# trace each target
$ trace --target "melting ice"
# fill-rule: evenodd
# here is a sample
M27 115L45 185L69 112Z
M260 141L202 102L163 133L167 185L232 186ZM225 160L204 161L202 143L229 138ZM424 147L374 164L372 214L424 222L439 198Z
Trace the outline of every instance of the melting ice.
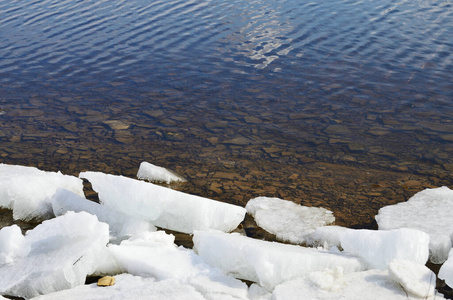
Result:
M429 247L430 251L430 261L437 264L443 263L447 259L449 251L452 247L453 221L453 191L446 187L431 189L426 189L416 194L407 201L393 205L384 207L380 209L378 215L375 217L380 229L413 228L426 232L430 237Z
M27 167L0 165L0 204L14 210L15 217L27 218L51 218L23 235L19 227L15 225L0 229L0 294L25 298L50 299L271 299L299 299L301 295L311 299L444 299L435 289L435 274L425 266L429 251L436 252L429 239L439 231L429 231L434 225L423 228L415 226L383 230L387 222L415 219L420 223L428 215L418 215L415 208L390 216L385 208L380 211L380 230L356 230L335 226L324 226L334 221L331 211L316 209L304 215L297 205L288 204L285 200L261 197L250 201L247 208L262 226L287 240L322 247L312 248L258 240L237 234L228 234L244 219L244 208L174 191L142 181L100 173L82 172L79 177L90 179L101 200L101 204L91 202L84 198L80 179L58 173L46 172ZM448 207L450 191L445 188L424 191L414 196L415 201L420 197L438 214L436 225L447 229L444 235L449 236L451 232L446 225L448 212L441 212ZM194 234L194 250L175 245L173 236L153 227L150 221L159 226ZM116 285L102 288L95 284L85 285L85 277L91 275L115 275ZM440 270L438 277L453 286L452 249L448 258ZM282 227L275 215L292 215ZM294 230L285 236L285 226ZM243 279L250 281L250 287L243 283Z
M202 230L215 229L229 232L235 229L241 223L245 216L246 210L242 207L220 202L194 195L184 193L150 183L132 179L121 176L117 176L96 172L82 172L79 177L87 179L91 182L93 188L99 195L100 200L103 204L128 215L146 220L159 227L186 233L192 233L196 230Z

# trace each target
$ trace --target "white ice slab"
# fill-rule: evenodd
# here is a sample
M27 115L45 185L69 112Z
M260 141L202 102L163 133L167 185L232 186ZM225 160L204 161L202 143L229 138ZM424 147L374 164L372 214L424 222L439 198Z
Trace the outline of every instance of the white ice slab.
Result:
M451 249L447 260L441 267L439 271L438 276L439 278L444 280L447 285L452 288L453 288L453 249Z
M406 291L410 294L421 298L434 297L435 293L436 281L436 275L428 268L423 264L417 263L412 261L402 260L394 260L389 263L389 267L388 269L390 277L401 285L405 291Z
M448 258L448 253L452 247L452 242L450 237L453 233L453 198L453 191L446 187L431 189L426 189L416 194L406 202L399 203L395 205L387 206L380 209L378 215L375 217L380 229L413 228L424 231L430 235L430 261L437 264L443 263Z
M227 295L240 299L245 299L247 296L247 286L242 282L232 277L225 275L222 271L207 264L197 255L192 250L181 247L178 248L174 243L174 236L165 234L163 231L143 233L133 237L128 240L122 241L120 245L110 245L108 248L116 260L121 271L136 275L155 278L159 281L173 279L183 284L187 284L193 286L198 292L211 299L217 299L223 295Z
M59 172L45 172L33 167L29 167L13 165L0 164L0 207L4 207L13 210L13 218L27 221L34 218L45 219L52 216L51 198L57 188L65 188L83 197L83 182L79 178L72 176L64 175Z
M23 256L28 254L29 250L29 245L26 244L20 228L16 225L13 225L0 229L0 266L3 264L10 264L14 261L17 256Z
M52 198L52 203L53 213L57 216L63 215L69 211L79 212L84 211L97 216L100 221L109 224L111 239L120 239L127 238L139 233L147 231L155 231L156 229L152 224L144 220L136 218L133 218L125 214L94 202L86 199L65 189L58 189Z
M377 269L360 272L342 274L341 270L331 270L315 272L306 277L283 283L275 288L271 300L303 299L318 300L378 300L389 299L393 300L422 299L437 300L444 299L442 295L438 294L434 297L420 298L407 294L400 285L389 277L387 271Z
M245 208L197 196L184 193L146 182L132 179L121 176L110 175L98 172L83 172L78 176L88 179L91 183L94 190L98 192L100 201L105 205L134 217L138 217L151 222L156 226L186 233L192 233L196 230L201 230L214 229L224 231L233 231L240 223L244 218L246 212Z
M275 235L279 241L287 241L296 244L301 244L305 243L308 236L315 231L316 227L324 226L333 223L335 219L332 212L326 209L319 207L310 207L298 205L290 201L277 198L260 197L249 200L246 206L247 212L253 216L258 226Z
M326 249L331 249L329 248L334 247L341 248L340 236L349 228L338 226L323 226L315 229L315 231L306 238L306 244L315 247L322 247Z
M96 217L84 212L78 213L70 212L65 215L44 222L26 234L25 242L29 247L28 255L16 257L13 263L0 265L0 294L29 298L36 296L74 287L78 285L84 284L87 274L91 274L96 268L100 253L104 250L109 238L107 224L99 222Z
M389 262L395 259L401 259L413 261L423 264L428 260L429 252L428 243L429 245L429 236L424 232L414 229L402 228L393 230L358 230L348 229L340 236L341 246L345 251L363 258L368 264L370 268L373 268L386 270Z
M268 242L245 237L238 234L229 234L218 232L205 232L197 231L194 235L194 250L208 263L223 270L229 274L237 278L249 280L258 283L270 291L277 285L285 281L308 274L315 271L334 268L338 266L342 267L346 272L354 272L366 269L365 265L359 258L342 254L335 254L327 251L285 244Z
M153 182L163 182L169 184L173 182L186 182L186 179L172 171L162 167L157 166L147 162L141 162L137 175L137 179L147 180Z
M158 300L168 299L177 300L205 300L202 294L196 291L194 287L181 283L176 280L172 279L161 281L157 281L153 278L147 277L134 276L130 274L120 274L115 277L115 285L107 287L98 287L96 283L88 285L79 286L72 289L57 292L33 298L33 300L59 300L63 299L68 300L94 299L99 300L114 300L135 299Z

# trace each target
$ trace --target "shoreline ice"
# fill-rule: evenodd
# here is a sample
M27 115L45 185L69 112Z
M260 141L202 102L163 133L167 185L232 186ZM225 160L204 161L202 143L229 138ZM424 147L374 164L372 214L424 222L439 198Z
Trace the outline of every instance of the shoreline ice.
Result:
M30 170L34 180L42 185L30 185L37 193L19 193L15 184L9 190L21 195L10 208L16 210L17 215L27 215L35 194L50 210L36 211L38 217L49 219L23 234L17 225L0 228L0 289L0 295L40 299L79 299L83 298L110 299L138 298L143 299L293 299L302 294L313 299L443 299L443 295L436 291L434 285L436 275L425 266L429 251L428 247L431 234L415 229L405 228L389 230L358 230L329 225L333 216L327 210L312 210L316 213L320 212L323 218L313 217L296 242L303 236L304 242L311 247L258 240L235 233L219 232L215 226L219 226L225 231L230 231L244 219L245 209L213 200L186 194L125 177L84 171L79 177L91 179L94 189L99 191L100 204L87 200L79 189L81 180L74 177L67 181L66 175L41 171L34 168L26 169L0 166L5 170L12 170L11 174L4 173L3 178L9 177L7 183L17 183L30 178L25 170ZM176 246L174 237L149 225L148 220L157 221L177 225L178 231L193 233L194 250ZM282 199L273 200L278 206L269 205L269 198L261 197L262 203L256 205L253 210L264 203L268 211L260 216L266 225L278 220L272 213L273 208L282 219ZM115 286L100 288L95 284L85 285L85 277L109 274L117 278ZM453 286L452 257L453 249L441 269L438 277ZM426 199L439 197L439 190L426 190L422 195ZM12 202L8 193L0 193L0 202ZM286 226L295 228L299 218L291 218ZM74 192L57 185L62 182L76 188ZM176 217L180 219L171 221L163 219ZM184 211L184 217L174 213Z
M33 219L43 220L52 216L51 198L58 188L64 188L73 192L80 196L84 196L82 180L76 177L68 175L64 175L59 172L46 172L33 167L0 164L0 207L11 209L15 220L20 219L20 220L29 221Z
M298 205L290 201L277 198L262 197L258 197L248 201L246 207L247 213L253 216L258 226L271 233L276 235L277 239L284 242L290 242L294 244L304 244L312 233L319 227L331 224L335 221L332 211L319 207L310 207Z
M381 208L375 218L378 224L380 230L396 229L405 227L417 229L426 232L430 237L429 250L430 248L430 261L436 264L440 264L446 261L450 250L452 246L453 224L451 221L453 218L453 191L446 187L441 187L432 189L426 189L417 193L407 201Z
M81 172L79 177L90 181L94 189L98 194L102 204L135 218L139 218L150 222L155 226L190 234L197 230L205 230L214 229L228 232L234 230L243 220L246 212L245 208L238 206L221 202L198 196L184 193L150 183L121 176L117 176L98 172ZM127 198L127 202L123 201Z
M142 162L137 173L137 178L143 180L147 180L151 182L163 182L168 184L176 182L186 182L187 180L181 176L172 171L162 167L157 166L147 162Z

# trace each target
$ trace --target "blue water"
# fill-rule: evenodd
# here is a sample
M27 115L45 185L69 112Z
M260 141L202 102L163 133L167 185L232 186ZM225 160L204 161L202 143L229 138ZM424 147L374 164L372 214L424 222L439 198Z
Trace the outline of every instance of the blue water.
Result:
M381 1L335 0L325 1L304 1L238 0L150 1L128 0L89 1L1 0L0 5L0 140L0 161L27 164L73 171L84 168L131 174L141 160L148 160L168 166L177 165L186 176L209 181L217 168L229 168L240 174L248 161L262 165L261 171L275 173L274 179L287 169L296 170L306 163L327 162L356 168L411 173L450 182L446 179L453 169L453 8L451 0ZM123 129L109 125L112 120L126 124Z
M306 93L309 87L321 87L337 81L341 86L336 92L362 93L365 85L369 85L380 91L390 93L394 89L407 92L400 94L401 102L411 103L415 94L448 100L451 95L453 60L451 51L453 46L452 4L448 1L326 1L320 3L304 1L33 1L0 1L1 82L19 85L53 79L64 85L76 85L86 82L102 86L116 80L132 80L139 76L144 84L130 83L130 87L137 93L161 91L167 88L187 89L191 94L216 92L221 94L225 84L242 85L274 84L272 88L284 88L278 80L301 85L300 89ZM287 91L294 101L305 96L292 88ZM264 76L263 80L252 79L253 75ZM386 99L379 100L387 105Z

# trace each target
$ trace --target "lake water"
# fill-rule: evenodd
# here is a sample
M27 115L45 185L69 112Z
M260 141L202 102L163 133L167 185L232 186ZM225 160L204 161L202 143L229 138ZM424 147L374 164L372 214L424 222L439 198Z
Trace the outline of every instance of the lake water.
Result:
M453 184L453 6L451 0L372 1L338 0L321 1L219 0L172 1L104 0L90 1L0 0L0 162L27 165L77 175L79 171L91 170L134 176L142 160L176 170L190 181L176 189L240 205L257 196L279 197L305 205L325 207L334 211L339 225L373 227L373 216L381 206L403 201L424 188Z

